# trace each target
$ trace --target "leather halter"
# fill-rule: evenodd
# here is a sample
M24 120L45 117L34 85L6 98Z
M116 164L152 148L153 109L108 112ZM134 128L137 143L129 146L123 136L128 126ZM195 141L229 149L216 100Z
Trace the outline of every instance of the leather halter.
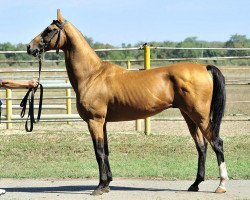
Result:
M58 55L59 53L59 46L61 39L61 31L63 30L64 26L67 22L67 20L66 20L62 23L57 20L53 20L52 24L51 25L53 24L57 26L60 29L54 30L52 31L54 32L48 42L45 42L43 49L43 50L47 48L51 42L52 39L57 35L58 35L55 46L56 52Z

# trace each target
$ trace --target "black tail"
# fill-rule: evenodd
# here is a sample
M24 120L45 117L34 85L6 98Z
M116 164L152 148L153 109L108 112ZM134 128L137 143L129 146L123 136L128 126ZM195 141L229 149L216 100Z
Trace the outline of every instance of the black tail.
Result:
M222 118L224 115L226 100L225 80L225 79L220 70L216 67L212 65L208 65L206 70L210 70L213 78L213 93L211 105L211 120L214 137L218 137L219 135L220 127L222 119Z

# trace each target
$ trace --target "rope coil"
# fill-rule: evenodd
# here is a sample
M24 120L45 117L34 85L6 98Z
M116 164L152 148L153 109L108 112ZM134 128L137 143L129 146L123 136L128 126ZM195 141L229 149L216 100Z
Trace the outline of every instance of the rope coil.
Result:
M25 127L26 131L28 132L32 132L34 123L35 123L39 122L41 115L42 108L43 92L43 87L41 83L40 82L40 77L42 64L41 55L39 55L39 70L38 85L34 88L29 88L29 89L24 97L21 102L19 106L23 108L20 115L22 119L25 115L27 104L29 101L29 107L28 116L26 120ZM34 98L35 94L39 87L40 89L40 94L38 112L37 117L35 120L34 111ZM31 125L28 125L29 124Z

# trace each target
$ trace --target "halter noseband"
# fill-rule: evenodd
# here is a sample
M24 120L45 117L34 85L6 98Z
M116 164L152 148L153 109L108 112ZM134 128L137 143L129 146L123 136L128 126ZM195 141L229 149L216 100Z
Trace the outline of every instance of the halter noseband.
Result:
M55 46L56 52L58 55L59 51L59 46L61 39L61 31L63 30L64 26L67 22L67 20L66 20L62 23L57 20L53 20L52 24L51 25L53 24L57 26L60 29L54 30L53 30L54 32L48 42L45 42L43 49L46 49L51 42L52 39L58 34L58 35Z

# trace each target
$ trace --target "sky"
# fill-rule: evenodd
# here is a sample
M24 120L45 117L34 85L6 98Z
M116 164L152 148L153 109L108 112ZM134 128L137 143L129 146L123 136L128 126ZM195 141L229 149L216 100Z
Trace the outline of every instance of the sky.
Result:
M90 37L96 42L108 43L120 48L122 43L129 44L135 44L139 42L161 41L174 41L178 42L182 41L186 38L196 36L198 40L217 41L227 41L232 35L237 34L245 35L250 39L250 9L250 0L38 0L0 0L0 43L9 42L15 44L22 43L26 44L51 23L56 17L57 8L61 9L63 16L80 30L85 36Z

